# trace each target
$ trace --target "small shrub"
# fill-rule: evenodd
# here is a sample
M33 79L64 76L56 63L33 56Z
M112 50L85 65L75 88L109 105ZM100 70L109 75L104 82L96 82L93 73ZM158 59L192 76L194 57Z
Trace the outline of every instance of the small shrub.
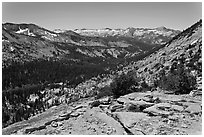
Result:
M111 92L112 92L114 97L117 98L120 96L130 93L134 92L136 87L136 86L140 85L138 84L139 80L134 73L129 72L128 74L124 74L124 73L116 77L113 82L112 82L110 86L111 86Z
M158 83L158 85L161 89L174 91L177 94L185 94L190 93L190 91L194 89L196 85L196 77L195 77L189 73L189 71L184 69L183 65L176 66L175 64L175 68L171 70L167 75L164 70L161 70L162 72L160 76Z
M168 90L176 91L179 90L179 82L180 84L179 79L180 79L179 76L174 75L170 73L171 74L169 74L166 76L161 77L160 82L159 80L159 85L161 89Z
M96 96L96 100L97 99L104 97L113 95L113 92L112 94L110 86L106 86L102 88L101 88Z
M88 105L92 108L94 107L98 107L100 105L100 101L98 100L96 100L92 102Z

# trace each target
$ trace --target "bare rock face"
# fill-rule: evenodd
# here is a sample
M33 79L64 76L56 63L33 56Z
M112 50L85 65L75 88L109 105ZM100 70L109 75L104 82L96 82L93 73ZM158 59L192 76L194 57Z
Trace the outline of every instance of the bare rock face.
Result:
M172 105L171 108L172 110L182 112L184 110L183 106L176 105Z
M201 123L202 119L201 102L195 97L188 95L171 95L153 92L152 91L151 96L149 93L133 93L126 95L120 98L126 99L126 103L118 103L118 100L111 100L109 105L98 104L99 106L92 107L88 106L89 102L94 102L92 101L83 100L77 101L72 103L72 107L66 104L59 106L53 107L42 113L32 118L27 121L20 122L3 129L3 134L56 134L65 135L69 134L74 135L161 135L165 134L170 135L178 134L176 135L191 134L201 134L202 128ZM149 97L157 99L162 100L162 103L152 103L151 104L152 100L142 100L143 97L146 98L148 94ZM127 98L131 95L138 96L142 96L141 99L134 98L134 99ZM127 110L128 106L131 111ZM142 106L145 109L141 109Z
M143 135L144 133L143 131L138 129L134 127L139 121L144 120L148 120L149 116L148 118L147 114L138 112L134 113L135 112L114 112L113 114L124 126L126 128L132 133L135 135Z
M184 109L182 106L169 104L170 103L159 103L153 106L143 110L143 112L145 112L152 115L158 115L165 116L172 115L174 111L175 112L182 112Z
M128 128L130 128L134 127L135 124L137 124L137 122L143 119L148 119L149 117L148 118L147 114L140 112L135 112L137 113L131 112L114 112L113 115L115 115L124 125L125 126Z
M92 110L87 111L87 115L86 113L85 116L90 115L97 118L98 119L104 122L102 123L106 123L107 128L108 127L111 127L115 129L115 133L112 134L123 134L125 132L123 128L119 123L120 122L115 121L115 119L102 112L101 110L97 108L93 108ZM109 134L111 134L110 132L109 130Z
M151 106L153 107L150 107L146 109L143 110L143 112L148 113L148 114L158 116L156 115L162 116L166 116L171 115L174 113L172 112L171 112L163 110L163 106L162 108L160 108L156 106Z

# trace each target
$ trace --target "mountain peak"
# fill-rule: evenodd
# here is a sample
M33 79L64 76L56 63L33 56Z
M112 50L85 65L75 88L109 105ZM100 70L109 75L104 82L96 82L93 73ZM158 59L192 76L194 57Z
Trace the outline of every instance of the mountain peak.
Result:
M158 30L166 30L168 29L164 26L160 26L160 27L155 28Z

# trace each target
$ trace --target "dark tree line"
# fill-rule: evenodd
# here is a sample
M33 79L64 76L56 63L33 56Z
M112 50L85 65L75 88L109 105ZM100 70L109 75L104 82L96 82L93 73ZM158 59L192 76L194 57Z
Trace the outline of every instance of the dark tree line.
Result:
M28 62L23 64L17 63L12 63L12 65L6 68L3 68L2 73L2 84L3 90L11 89L17 87L22 87L23 85L32 84L37 84L52 83L70 81L68 82L72 85L76 85L83 81L99 74L107 73L103 70L103 67L98 65L86 64L85 66L82 62L82 64L79 64L67 61L57 61L49 60L51 61L43 60L34 60L36 61ZM83 77L79 76L83 75Z

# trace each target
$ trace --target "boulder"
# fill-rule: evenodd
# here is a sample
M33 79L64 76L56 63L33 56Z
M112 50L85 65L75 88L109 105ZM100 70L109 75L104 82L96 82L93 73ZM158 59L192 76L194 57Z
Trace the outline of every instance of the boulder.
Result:
M72 110L67 110L69 111L63 111L60 115L59 113L59 117L70 117L70 115L72 112Z
M142 101L130 101L130 103L131 103L138 106L140 109L144 109L154 105L154 103L152 103L141 100Z
M142 120L144 120L149 118L151 117L148 117L146 113L138 112L137 113L131 112L114 112L113 115L117 117L121 123L122 122L127 128L129 128L133 127L136 123Z
M184 109L182 106L176 105L172 105L171 108L171 110L182 112Z
M168 101L173 102L182 102L183 100L182 96L174 95L169 95L171 94L164 96L160 96L159 98L161 102L170 102Z
M185 110L187 112L188 112L192 114L197 114L202 113L202 110L200 105L198 104L191 104L193 105L189 105Z
M70 114L70 117L78 117L80 114L81 113L75 112L74 112Z
M114 112L113 114L118 120L119 121L128 129L135 135L143 135L144 133L141 129L141 131L134 127L136 124L142 120L148 120L150 117L147 116L147 114L139 112L138 113L130 112Z
M169 109L170 109L172 105L168 103L159 103L154 106L162 110Z
M121 104L123 104L129 102L130 100L126 98L122 97L121 97L117 99L117 102Z
M151 115L155 115L158 116L156 115L167 116L173 114L173 112L171 111L169 111L171 107L171 104L167 103L161 103L157 104L148 108L147 108L142 111Z
M154 103L151 103L140 100L141 101L130 101L125 103L124 105L127 111L130 112L140 112L146 108L150 107L154 105Z

